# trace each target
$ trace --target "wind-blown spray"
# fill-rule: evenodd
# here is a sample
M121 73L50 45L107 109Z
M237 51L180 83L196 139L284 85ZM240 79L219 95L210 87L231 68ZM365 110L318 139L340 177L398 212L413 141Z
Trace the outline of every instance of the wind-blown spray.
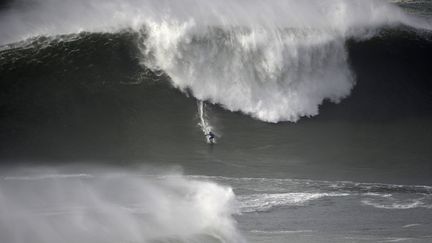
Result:
M198 111L198 115L200 120L198 124L201 129L203 133L206 138L207 143L214 143L216 142L214 138L211 140L209 137L210 132L213 132L213 128L210 124L209 120L206 113L204 101L197 101Z
M275 0L269 1L221 0L217 1L177 0L128 0L124 1L80 0L34 0L30 6L24 1L18 0L0 15L0 45L39 35L73 34L82 31L107 31L116 32L122 30L137 32L141 37L138 44L141 48L142 64L151 69L163 72L169 76L173 86L190 93L199 100L206 100L232 111L240 111L266 122L297 121L301 117L318 115L320 105L326 100L338 102L349 95L356 81L351 71L345 46L347 39L363 39L373 36L378 28L405 25L417 28L431 29L429 23L406 14L395 5L386 1L370 0L359 1L345 0Z
M215 183L188 179L178 174L155 176L145 176L127 172L103 172L96 174L63 174L46 170L30 175L0 178L0 242L17 243L21 242L44 243L72 242L91 243L145 242L244 242L237 229L232 215L237 213L235 198L232 189Z

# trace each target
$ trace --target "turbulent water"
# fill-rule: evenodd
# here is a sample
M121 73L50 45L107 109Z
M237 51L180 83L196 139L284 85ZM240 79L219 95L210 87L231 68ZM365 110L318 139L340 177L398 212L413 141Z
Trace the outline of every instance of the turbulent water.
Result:
M9 0L0 3L0 159L2 168L0 182L0 242L319 242L427 242L431 241L432 177L432 86L430 70L432 51L432 1L342 0L223 0L219 1L171 0L89 0ZM209 132L215 133L215 142L209 143Z

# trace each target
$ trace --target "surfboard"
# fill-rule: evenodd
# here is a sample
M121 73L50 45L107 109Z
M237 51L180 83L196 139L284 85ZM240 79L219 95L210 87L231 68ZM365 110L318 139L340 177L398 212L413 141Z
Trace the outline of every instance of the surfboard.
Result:
M216 138L210 139L210 138L207 134L206 136L206 140L208 144L215 144L216 142Z

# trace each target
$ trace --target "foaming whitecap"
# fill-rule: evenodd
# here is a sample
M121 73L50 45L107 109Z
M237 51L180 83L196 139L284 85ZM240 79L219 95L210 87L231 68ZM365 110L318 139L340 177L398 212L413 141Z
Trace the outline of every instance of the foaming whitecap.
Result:
M57 242L156 242L242 242L243 240L236 228L236 224L231 215L237 213L234 194L231 188L218 185L214 183L187 179L180 175L157 177L140 176L127 172L120 173L107 173L89 176L58 174L13 177L0 181L0 242L42 242L46 243Z
M301 117L318 115L320 104L327 100L337 103L349 95L355 83L354 76L350 69L345 44L348 38L361 39L373 36L377 29L401 25L430 30L430 24L406 14L394 5L387 2L374 0L357 1L343 0L297 0L247 1L241 0L229 1L165 0L161 1L149 0L104 1L100 0L78 1L35 0L31 2L17 1L0 15L0 43L4 44L40 35L74 34L82 31L99 32L116 32L125 29L141 33L140 43L144 65L154 70L161 70L169 76L174 86L193 95L200 100L210 101L232 111L240 111L267 122L296 121Z
M308 202L308 201L315 200L325 197L339 197L348 196L351 194L345 193L299 193L285 193L263 194L254 194L237 196L240 203L240 207L241 211L247 213L251 212L255 212L266 211L276 207L289 206L301 206Z
M423 201L423 198L418 199L396 200L392 198L391 199L387 201L383 201L381 200L379 201L371 199L367 199L361 200L361 203L365 205L370 206L381 209L405 209L422 208L431 209L432 205L428 204Z

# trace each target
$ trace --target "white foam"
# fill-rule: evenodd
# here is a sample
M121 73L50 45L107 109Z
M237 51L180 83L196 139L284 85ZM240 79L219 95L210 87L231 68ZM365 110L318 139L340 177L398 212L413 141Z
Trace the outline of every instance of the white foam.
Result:
M72 176L60 174L47 176L32 176L30 182L26 176L22 176L0 181L0 242L31 242L35 243L80 242L87 243L116 242L170 242L174 241L179 242L244 242L238 231L232 215L236 213L234 193L231 188L208 182L187 179L180 175L165 177L148 177L138 176L127 172L85 176Z
M311 230L280 230L274 231L256 230L252 230L249 232L253 233L262 234L296 234L307 233L311 233L315 231Z
M231 111L240 111L267 122L296 121L303 116L313 116L318 114L319 106L325 99L337 103L350 94L355 82L348 64L345 42L348 37L363 38L371 35L376 28L385 25L395 25L401 23L419 25L392 5L376 1L312 1L272 1L262 5L255 1L238 5L243 1L224 2L220 5L207 7L214 10L208 19L191 18L183 22L169 18L161 22L151 22L146 33L148 37L143 41L144 65L165 71L171 78L174 86L182 90L189 90L196 98L219 104ZM229 12L220 6L229 6Z
M117 31L128 28L143 34L142 42L143 64L154 69L161 70L169 75L174 86L183 90L189 90L196 98L219 104L230 111L240 111L267 122L296 121L301 117L317 115L320 104L325 100L337 102L350 94L355 82L348 64L345 42L347 38L368 38L379 27L403 24L418 28L430 28L429 23L415 19L405 14L396 6L384 1L372 0L353 1L349 0L274 0L270 1L248 0L180 0L63 0L43 0L23 1L18 0L13 2L11 9L3 11L0 15L0 45L39 35L52 35L76 33L82 31Z
M363 193L362 195L366 196L370 196L379 197L388 198L392 197L392 194L388 194L387 192L387 194L377 193Z
M378 201L374 201L369 199L365 199L360 201L365 205L366 205L381 209L403 209L424 208L432 208L432 206L430 205L425 204L425 203L418 199L411 199L404 201L399 201L395 202L395 200L391 200L387 202Z
M408 224L406 225L405 225L401 228L410 228L419 226L422 224Z
M303 206L306 202L324 197L333 197L350 196L346 193L275 193L273 194L258 194L242 195L238 196L241 211L247 213L252 212L256 212L267 211L275 207L288 206Z
M405 238L399 237L401 238L387 238L383 240L377 242L400 242L412 240L412 238Z

